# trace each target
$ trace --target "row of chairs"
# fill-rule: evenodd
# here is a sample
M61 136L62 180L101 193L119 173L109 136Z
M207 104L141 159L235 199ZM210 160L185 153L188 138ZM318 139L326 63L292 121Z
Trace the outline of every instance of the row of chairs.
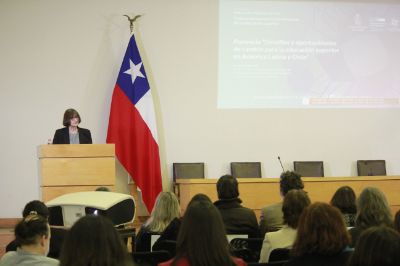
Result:
M184 178L205 178L204 169L204 162L199 163L173 163L173 180ZM261 178L261 162L231 162L231 175L237 178ZM357 170L358 176L386 176L386 165L385 160L357 160ZM324 170L323 161L294 161L294 171L305 177L324 177Z

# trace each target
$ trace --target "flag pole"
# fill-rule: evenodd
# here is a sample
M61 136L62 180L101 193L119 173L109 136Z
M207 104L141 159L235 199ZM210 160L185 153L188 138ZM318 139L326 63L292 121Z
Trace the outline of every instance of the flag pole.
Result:
M136 20L142 16L143 15L137 15L132 18L127 15L122 15L126 17L127 17L130 23L130 33L133 33L133 24Z

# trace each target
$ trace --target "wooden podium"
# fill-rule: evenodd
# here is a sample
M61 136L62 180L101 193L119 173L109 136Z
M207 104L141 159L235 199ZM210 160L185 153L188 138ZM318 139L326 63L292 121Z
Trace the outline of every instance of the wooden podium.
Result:
M41 179L41 190L42 200L46 202L54 198L67 193L85 191L93 191L100 186L104 186L114 190L116 176L115 161L115 148L114 144L60 144L55 145L42 145L38 147L39 171L39 175Z

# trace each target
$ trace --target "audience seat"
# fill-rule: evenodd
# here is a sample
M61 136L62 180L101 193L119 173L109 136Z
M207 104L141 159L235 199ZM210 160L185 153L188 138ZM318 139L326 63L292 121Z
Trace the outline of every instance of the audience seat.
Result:
M358 176L386 176L386 167L385 160L358 160L357 163L357 170Z
M249 262L258 262L262 245L263 241L263 238L235 238L230 241L230 245L233 253L236 257L242 258L244 261Z
M269 262L282 261L289 260L290 258L290 249L284 248L276 248L271 251L269 258Z
M294 161L294 171L299 174L303 177L324 177L324 172L323 161Z
M231 162L230 167L231 165L231 175L236 178L260 178L262 177L261 172L261 162Z

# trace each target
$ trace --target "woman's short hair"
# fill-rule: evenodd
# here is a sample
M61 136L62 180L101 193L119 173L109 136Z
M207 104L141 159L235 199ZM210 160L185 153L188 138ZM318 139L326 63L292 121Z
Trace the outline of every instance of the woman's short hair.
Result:
M384 194L377 188L373 187L366 187L361 193L357 200L357 212L355 225L359 227L364 229L373 226L378 226L382 225L393 226L393 221L392 216L389 205Z
M344 249L350 242L350 237L348 232L342 215L338 209L326 203L317 202L308 206L303 212L300 218L297 230L297 236L292 249L292 255L296 257L302 256L307 254L326 255L333 255L338 253Z
M303 181L301 179L301 175L298 174L298 173L291 171L285 171L287 172L283 172L280 176L280 190L282 195L285 196L287 192L291 190L292 189L303 189L304 187Z
M150 217L146 222L145 225L150 231L155 232L163 232L164 230L173 219L180 216L180 206L177 198L175 194L171 192L160 192L157 198Z
M299 219L301 214L306 207L311 203L307 193L302 190L298 189L294 189L292 190L291 190L286 194L284 198L282 207L283 215L284 222L289 226L295 229L297 228Z
M335 192L332 198L330 204L338 208L342 213L354 214L357 212L356 201L356 196L354 191L351 187L347 186L342 186Z
M189 262L189 265L234 265L229 252L229 245L226 237L224 224L220 213L210 200L201 199L201 200L192 201L188 206L184 215L177 240L177 253L174 261L176 261L183 257L187 258Z
M46 205L41 201L37 200L33 200L33 201L28 202L25 206L22 212L22 217L26 217L33 212L46 218L50 217L49 216L49 211Z
M49 237L49 227L47 218L40 215L31 213L22 219L16 226L14 232L17 245L21 246L28 245L33 245L38 244L39 240L42 236Z
M349 261L349 266L373 266L377 265L382 266L396 266L400 265L400 234L396 231L391 228L384 226L378 227L371 227L363 232L360 237L358 241L354 251Z
M107 217L92 215L88 215L79 219L71 228L67 233L62 249L60 259L60 266L85 266L89 265L98 266L102 265L113 266L119 266L132 265L131 259L128 255L126 247L123 243L121 237L114 227L112 222Z
M81 118L78 112L74 109L70 108L71 109L67 109L64 113L63 120L63 125L67 127L68 126L70 126L70 120L73 118L78 118L79 123L81 123Z
M222 175L218 180L216 185L217 187L218 198L223 200L224 199L232 199L237 198L239 197L238 182L236 178L231 175Z

